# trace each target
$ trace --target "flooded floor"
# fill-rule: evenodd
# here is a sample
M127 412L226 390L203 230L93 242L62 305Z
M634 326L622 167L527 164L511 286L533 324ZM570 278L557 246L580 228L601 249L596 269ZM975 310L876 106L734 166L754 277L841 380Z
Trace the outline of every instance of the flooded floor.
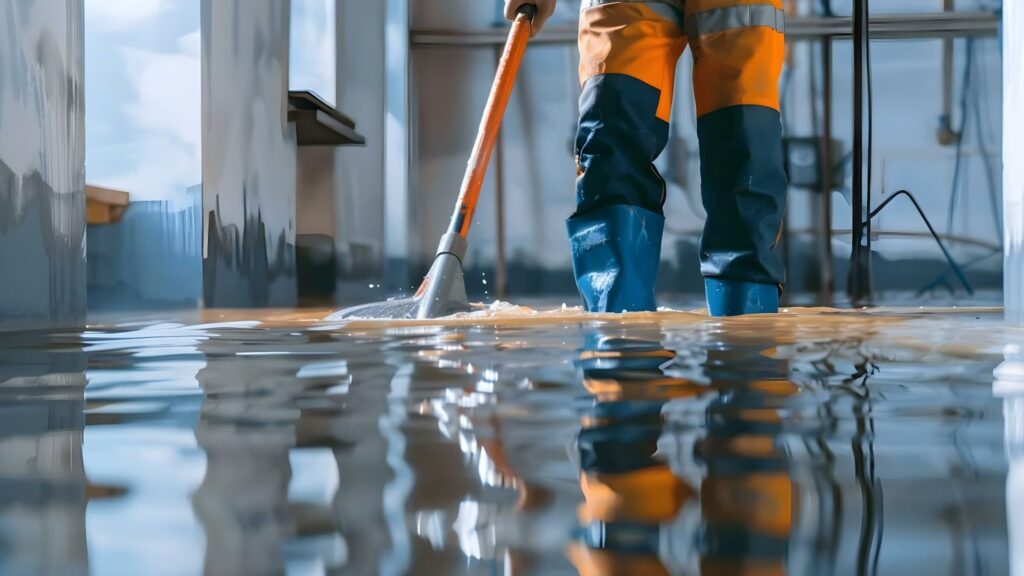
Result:
M0 334L0 574L540 574L955 575L1024 573L1024 331L1003 326L996 310L864 313L793 310L775 317L717 320L680 312L587 318L567 309L545 314L497 309L443 324L325 323L326 313L194 313L171 320L95 325L82 334Z

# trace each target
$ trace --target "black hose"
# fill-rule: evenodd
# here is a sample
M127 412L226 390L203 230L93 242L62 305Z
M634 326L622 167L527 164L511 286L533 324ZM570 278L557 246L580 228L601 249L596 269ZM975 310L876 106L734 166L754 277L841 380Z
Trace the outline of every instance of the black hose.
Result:
M950 254L916 199L908 190L899 190L891 195L879 206L869 213L868 221L864 223L865 226L873 219L887 206L899 196L906 196L911 202L919 214L951 267L968 294L974 296L974 291L959 265L955 261Z
M920 297L941 285L945 284L946 280L949 275L948 271L935 279L923 287L917 292L916 297ZM968 262L960 266L962 270L966 270L992 258L993 257L1002 254L1002 249L993 250L986 254Z

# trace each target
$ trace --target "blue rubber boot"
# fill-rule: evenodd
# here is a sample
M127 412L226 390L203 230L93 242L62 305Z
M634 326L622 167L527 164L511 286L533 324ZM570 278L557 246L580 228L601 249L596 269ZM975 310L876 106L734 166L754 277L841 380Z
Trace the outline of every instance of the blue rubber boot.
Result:
M716 317L774 313L778 312L779 298L779 290L777 285L748 282L724 279L705 278L706 296L709 314Z
M584 300L586 309L591 312L613 312L652 311L656 309L654 291L660 260L661 242L664 224L664 216L638 207L625 205L611 205L586 214L572 217L567 222L577 286Z

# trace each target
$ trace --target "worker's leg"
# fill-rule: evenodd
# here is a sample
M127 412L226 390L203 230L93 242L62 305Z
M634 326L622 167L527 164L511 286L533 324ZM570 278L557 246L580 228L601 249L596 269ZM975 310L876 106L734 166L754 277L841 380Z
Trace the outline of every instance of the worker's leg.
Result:
M710 311L714 316L777 311L779 290L785 279L784 265L775 250L780 235L785 210L787 182L783 166L778 86L784 55L784 18L780 0L686 0L686 28L694 58L694 79L701 161L702 196L707 216L700 252Z
M576 212L567 222L577 283L588 310L617 312L655 309L654 288L660 258L665 184L652 163L666 145L676 63L685 46L680 0L656 2L605 2L601 0L583 0L579 35L581 84L580 117L576 145L578 171Z

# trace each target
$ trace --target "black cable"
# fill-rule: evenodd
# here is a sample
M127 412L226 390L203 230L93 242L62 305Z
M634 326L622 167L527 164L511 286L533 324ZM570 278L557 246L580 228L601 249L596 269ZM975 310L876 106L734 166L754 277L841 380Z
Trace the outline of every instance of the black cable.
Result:
M947 217L947 233L952 233L956 209L958 201L963 161L963 147L969 115L967 109L970 90L973 53L973 39L967 39L964 69L960 110L961 118L960 128L957 132L957 141L955 165Z
M908 190L899 190L891 195L880 205L869 213L868 220L865 224L865 226L873 219L887 206L899 196L906 196L912 203L921 217L952 269L965 289L970 295L974 296L974 291L959 265L955 261L950 254L916 199Z
M870 15L869 0L864 0L861 8L864 22L862 38L855 39L854 50L860 50L862 44L866 78L867 106L867 181L865 187L866 205L870 211L867 218L861 225L865 232L866 254L870 254L871 246L872 220L897 197L906 196L912 203L924 222L958 279L970 295L975 294L973 289L960 267L952 257L914 196L908 190L899 190L893 194L874 210L870 210L872 201L873 167L873 91L872 64L870 42ZM973 41L969 39L967 46L967 61L965 65L961 103L961 127L957 147L957 160L955 170L949 216L949 227L951 231L959 188L963 151L963 135L967 120L967 106L973 57ZM853 167L857 170L865 169L862 165ZM845 158L837 167L841 169L845 162ZM828 9L828 3L823 3L824 8ZM853 9L858 10L856 1Z
M916 294L917 297L920 297L941 285L945 284L950 273L946 272L935 279L920 289ZM998 255L1002 255L1002 249L991 250L988 254L979 257L959 266L964 270L973 267Z

